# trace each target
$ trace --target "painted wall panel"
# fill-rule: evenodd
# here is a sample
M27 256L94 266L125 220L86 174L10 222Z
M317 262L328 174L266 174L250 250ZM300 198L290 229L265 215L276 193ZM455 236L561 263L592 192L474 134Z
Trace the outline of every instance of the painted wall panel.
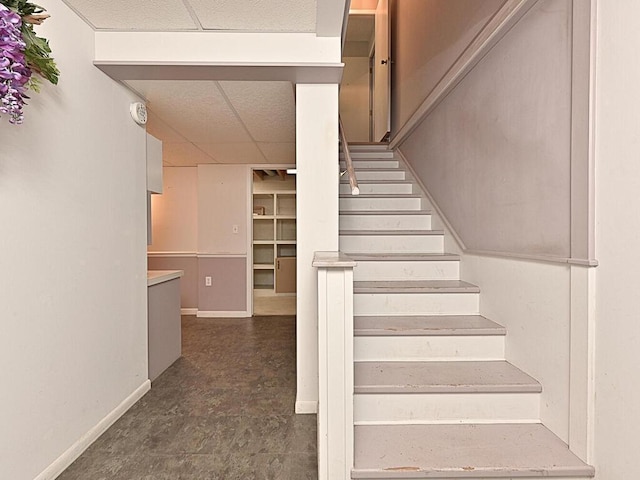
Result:
M470 255L465 255L461 264L461 279L481 286L480 313L506 327L507 331L506 359L538 380L543 386L541 401L541 420L559 437L568 442L569 410L570 338L570 266L563 265Z
M570 150L571 128L571 0L542 0L512 29L415 130L401 148L404 153L469 250L570 257Z
M93 67L95 33L60 0L38 1L52 16L37 32L49 40L62 75L58 87L42 82L42 93L30 95L23 126L10 126L5 115L0 120L0 218L3 224L0 239L0 263L5 274L0 278L0 341L1 383L9 388L0 398L0 479L34 479L52 465L46 478L57 477L55 461L147 381L146 179L145 130L132 122L128 105L140 99Z
M247 254L248 236L248 200L250 196L249 175L249 167L245 165L198 165L198 253L223 254ZM234 226L238 228L234 234Z
M392 136L401 128L425 99L454 62L478 33L505 2L504 0L396 0L391 2L392 34L391 46L393 63L392 68Z
M163 167L163 186L164 192L160 195L152 195L152 243L147 250L151 251L195 252L197 249L198 213L197 176L197 167Z
M184 270L184 275L180 280L180 302L181 308L197 308L198 304L198 260L195 256L191 257L162 257L150 256L148 259L148 268L151 270Z
M198 310L203 311L237 311L241 312L247 310L246 300L247 296L247 270L246 258L198 258ZM205 276L212 276L212 287L205 286Z

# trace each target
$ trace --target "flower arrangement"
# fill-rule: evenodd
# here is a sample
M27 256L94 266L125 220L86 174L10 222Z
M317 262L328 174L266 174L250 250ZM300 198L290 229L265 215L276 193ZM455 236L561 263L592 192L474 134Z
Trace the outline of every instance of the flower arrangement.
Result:
M23 108L28 97L26 93L29 89L39 92L39 78L31 74L35 73L54 84L58 83L59 71L51 55L51 50L46 39L36 36L33 25L39 25L49 17L43 8L26 0L0 0L0 114L9 115L9 122L13 124L21 124L24 119Z

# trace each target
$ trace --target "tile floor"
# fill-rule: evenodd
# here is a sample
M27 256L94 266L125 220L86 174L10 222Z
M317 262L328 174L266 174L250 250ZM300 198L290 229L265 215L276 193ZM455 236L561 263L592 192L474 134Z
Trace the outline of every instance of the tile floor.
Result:
M184 316L183 321L183 356L154 382L151 390L103 435L73 464L59 476L57 480L200 480L317 479L316 460L316 415L295 415L295 316L257 317L250 319L200 319Z

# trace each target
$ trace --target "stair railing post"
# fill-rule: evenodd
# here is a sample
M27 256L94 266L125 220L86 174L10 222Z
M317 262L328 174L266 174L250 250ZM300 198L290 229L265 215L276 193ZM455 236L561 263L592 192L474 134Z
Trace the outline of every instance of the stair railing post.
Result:
M319 395L318 412L318 480L350 480L354 459L353 393L354 389L353 362L353 269L357 263L339 252L315 252L313 266L317 268L318 280Z

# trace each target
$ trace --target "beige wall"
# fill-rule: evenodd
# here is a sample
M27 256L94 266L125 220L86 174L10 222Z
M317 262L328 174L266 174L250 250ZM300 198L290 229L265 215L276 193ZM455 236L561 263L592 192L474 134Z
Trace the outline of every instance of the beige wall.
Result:
M197 173L197 167L163 167L163 193L159 195L152 195L152 243L147 250L154 252L168 251L181 252L196 252L198 240L197 233L198 218Z
M248 165L201 165L197 167L164 167L164 194L152 196L153 243L149 248L149 267L155 269L180 269L185 271L185 275L181 280L181 307L209 312L247 312L247 291L249 280L247 273L248 217L248 200L250 193L249 177L250 171ZM205 286L205 276L212 276L212 286ZM233 225L238 225L238 233L233 233Z
M0 356L3 393L0 397L0 479L55 478L100 432L100 421L116 420L121 402L134 401L147 389L146 192L145 130L131 121L129 104L140 99L92 66L94 32L62 2L55 0L40 1L52 16L37 32L50 40L61 75L58 87L43 82L41 94L30 94L24 125L10 126L5 115L0 118L0 217L3 223L0 238L0 262L4 273L0 278Z
M640 149L640 98L637 93L640 82L640 65L637 60L640 37L638 22L640 15L640 3L636 0L619 0L615 2L599 1L597 13L598 31L597 46L596 143L596 253L600 263L596 270L597 296L595 302L597 311L595 338L596 363L595 368L595 450L594 461L598 480L634 480L640 478L640 465L638 461L638 429L640 425L640 384L638 350L640 343L640 318L638 304L640 281L636 268L640 263L640 251L637 247L640 236L640 162L638 156Z
M251 193L249 181L249 167L245 165L198 165L198 253L219 254L247 254L248 238L248 200ZM238 227L238 233L233 232L234 225Z
M391 0L392 36L391 44L392 52L392 136L394 136L421 104L454 62L505 1L503 0Z
M345 65L340 91L340 114L348 141L351 142L369 142L369 129L370 125L369 116L369 57L344 57L343 61Z

